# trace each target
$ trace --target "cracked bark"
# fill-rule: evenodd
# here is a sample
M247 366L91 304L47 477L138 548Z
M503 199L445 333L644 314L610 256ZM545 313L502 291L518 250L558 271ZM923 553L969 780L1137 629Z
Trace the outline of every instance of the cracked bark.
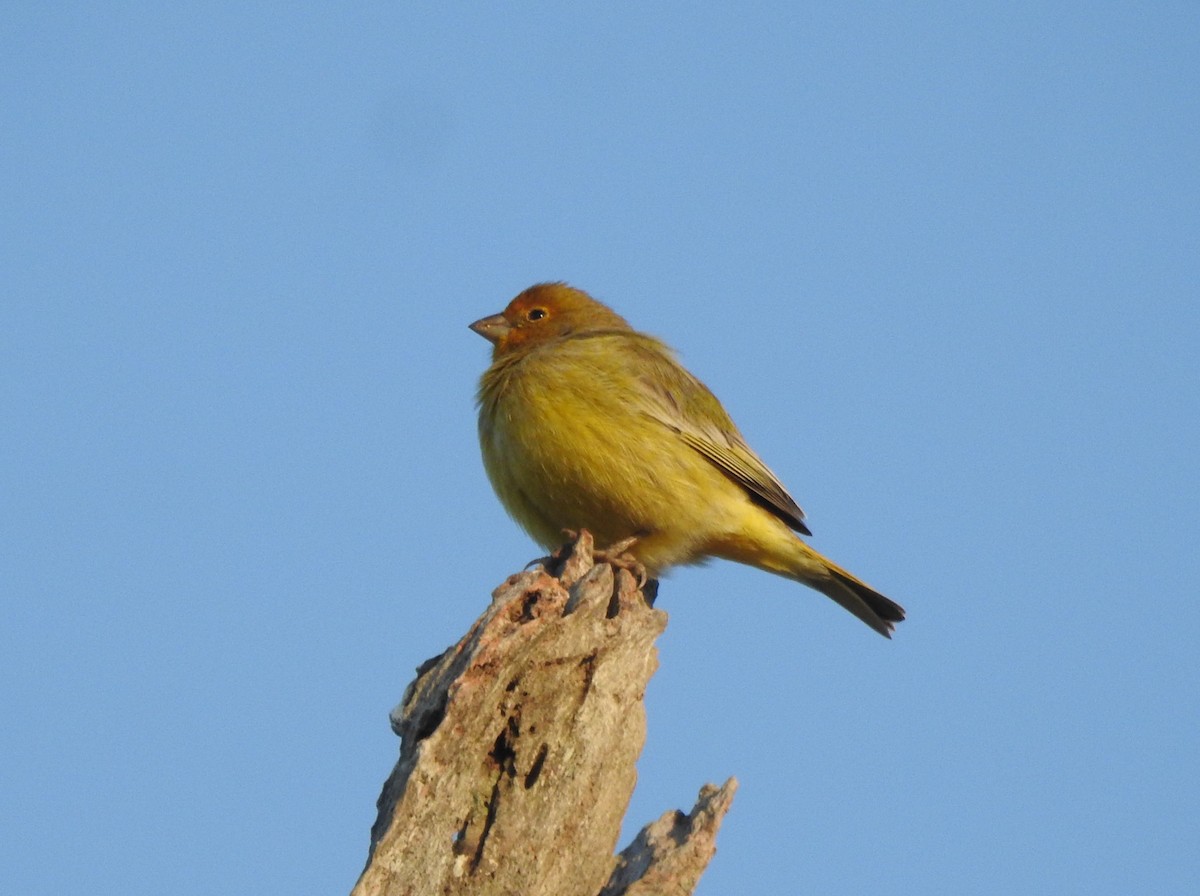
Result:
M732 778L719 788L706 784L691 814L671 811L644 828L619 857L614 855L621 824L636 778L634 766L645 738L644 691L657 665L654 641L665 627L667 614L653 609L629 571L593 562L590 535L585 532L553 567L512 575L493 595L492 604L453 648L422 665L391 718L401 742L400 757L379 798L367 864L351 896L448 896L452 894L544 896L639 896L691 893L714 851L715 835L737 785Z

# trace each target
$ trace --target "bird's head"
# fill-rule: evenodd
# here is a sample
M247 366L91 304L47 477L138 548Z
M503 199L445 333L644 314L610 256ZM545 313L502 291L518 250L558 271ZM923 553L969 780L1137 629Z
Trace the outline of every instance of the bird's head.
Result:
M561 282L538 284L527 289L514 298L501 313L480 319L470 325L471 329L493 343L495 358L575 333L617 329L630 330L629 324L609 308L586 293Z

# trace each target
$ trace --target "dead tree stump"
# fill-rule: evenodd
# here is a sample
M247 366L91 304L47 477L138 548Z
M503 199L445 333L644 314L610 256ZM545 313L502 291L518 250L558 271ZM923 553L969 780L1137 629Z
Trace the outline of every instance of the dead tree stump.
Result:
M635 763L645 740L644 688L658 665L654 641L666 626L666 614L653 608L629 571L593 562L591 538L586 532L550 567L513 575L494 593L491 605L454 647L423 665L393 714L393 728L401 738L400 757L379 798L368 862L351 896L642 896L691 893L715 850L715 835L737 785L732 778L719 788L706 784L691 815L672 811L646 827L618 857L614 855L621 824L636 780Z

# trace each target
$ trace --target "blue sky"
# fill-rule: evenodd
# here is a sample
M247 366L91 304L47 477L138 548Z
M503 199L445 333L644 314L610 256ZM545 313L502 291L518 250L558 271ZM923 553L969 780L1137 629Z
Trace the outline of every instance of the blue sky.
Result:
M816 546L908 607L909 617L890 644L810 590L730 563L678 571L664 582L659 605L669 612L628 831L732 774L742 785L699 893L1183 893L1200 887L1200 670L1195 633L1200 427L1200 8L1193 3L624 4L580 11L558 4L459 5L11 4L0 14L0 401L4 420L0 475L0 823L7 846L0 888L11 893L333 893L349 890L364 860L376 795L398 752L386 718L418 664L451 644L485 606L492 588L539 552L499 508L479 463L472 395L489 347L465 327L537 280L569 279L677 348L808 512Z

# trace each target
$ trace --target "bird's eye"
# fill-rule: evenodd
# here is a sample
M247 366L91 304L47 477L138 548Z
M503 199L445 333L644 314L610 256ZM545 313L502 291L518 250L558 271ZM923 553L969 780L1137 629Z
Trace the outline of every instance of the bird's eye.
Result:
M533 308L527 314L527 319L530 321L537 321L546 317L547 313L545 309L539 308Z

